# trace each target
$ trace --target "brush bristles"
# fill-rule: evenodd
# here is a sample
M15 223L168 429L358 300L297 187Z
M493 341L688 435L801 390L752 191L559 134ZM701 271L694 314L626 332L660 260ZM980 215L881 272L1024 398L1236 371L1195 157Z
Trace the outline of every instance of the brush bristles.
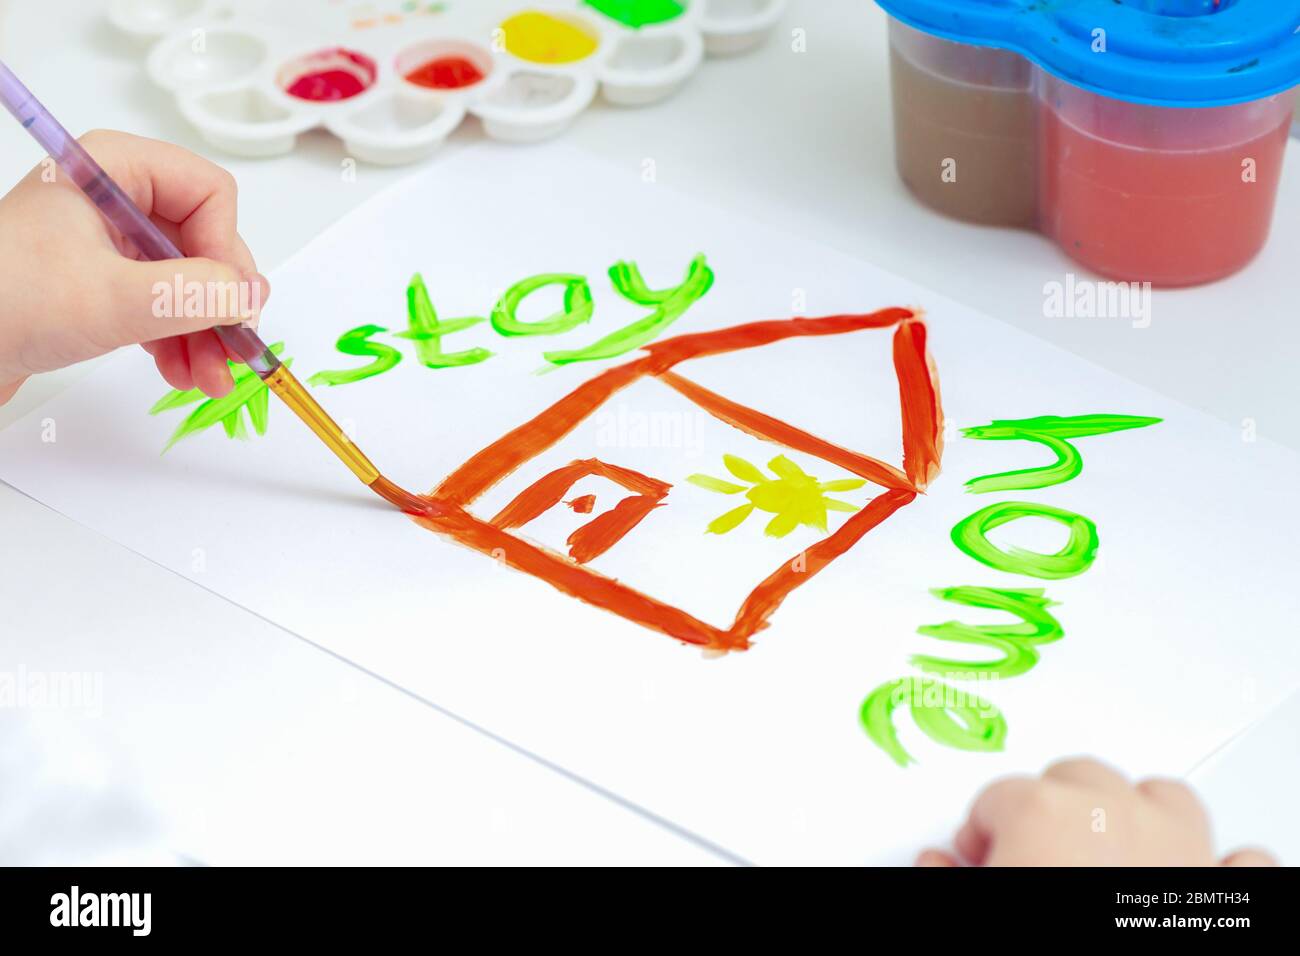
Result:
M406 513L416 516L426 516L436 513L437 509L430 500L411 494L381 476L369 487L387 501Z

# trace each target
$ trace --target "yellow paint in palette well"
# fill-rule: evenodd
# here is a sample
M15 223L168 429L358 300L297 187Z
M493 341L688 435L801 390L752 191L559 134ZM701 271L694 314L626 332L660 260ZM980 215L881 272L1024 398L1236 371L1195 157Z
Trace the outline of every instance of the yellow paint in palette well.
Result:
M599 37L576 20L536 11L528 11L514 15L501 24L506 49L516 57L529 62L541 64L565 64L577 62L591 56L599 47Z

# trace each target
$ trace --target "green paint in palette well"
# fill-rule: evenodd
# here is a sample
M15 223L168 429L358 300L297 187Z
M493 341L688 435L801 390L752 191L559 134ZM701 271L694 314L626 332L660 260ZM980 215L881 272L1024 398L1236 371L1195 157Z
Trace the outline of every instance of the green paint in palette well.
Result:
M685 12L685 6L678 0L583 0L587 5L608 17L624 25L635 29L667 22L676 19Z

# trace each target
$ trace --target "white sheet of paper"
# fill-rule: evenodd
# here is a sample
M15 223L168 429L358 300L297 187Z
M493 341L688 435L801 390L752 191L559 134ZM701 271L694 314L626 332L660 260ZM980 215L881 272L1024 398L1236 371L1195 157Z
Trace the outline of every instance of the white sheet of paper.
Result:
M447 352L482 345L497 354L484 364L436 371L419 365L410 342L380 334L405 357L395 369L368 380L315 393L391 479L424 493L473 454L598 373L637 355L539 373L543 350L582 347L648 313L615 293L605 272L618 260L636 260L653 289L678 284L692 255L706 253L718 281L662 338L761 320L923 306L949 421L960 427L1041 415L1130 414L1165 418L1155 427L1075 440L1085 468L1073 481L1038 491L971 496L961 486L971 477L1049 463L1045 448L1021 441L968 441L951 430L939 480L788 598L748 651L714 659L424 530L365 491L284 408L273 402L268 436L232 443L217 427L159 454L183 413L145 414L164 391L144 354L125 354L0 436L0 479L233 601L751 860L764 863L904 862L920 843L949 833L980 783L1069 754L1096 753L1135 773L1182 773L1296 687L1300 656L1295 640L1298 458L865 263L682 196L558 144L528 150L476 149L432 167L348 217L277 272L262 329L268 341L284 339L298 376L367 363L334 351L335 337L359 324L405 329L407 280L422 271L440 317L485 316L508 285L542 271L587 275L596 301L593 321L559 337L499 337L487 323L444 339ZM636 383L470 509L483 519L559 464L594 457L673 484L663 506L590 566L712 623L726 627L753 586L823 534L803 526L781 541L764 535L761 512L726 535L705 535L707 522L741 502L685 482L695 472L725 477L724 452L763 465L781 451L705 414L657 380ZM916 765L900 769L866 737L857 716L864 695L891 678L916 676L909 654L987 659L991 653L917 635L919 625L1007 620L936 599L928 589L957 585L1045 589L1066 632L1027 674L980 688L1002 711L1010 728L1003 754L957 752L927 739L900 708L895 724ZM901 431L888 332L864 331L696 360L676 370L715 391L855 450L901 465ZM1075 578L1047 582L997 571L963 555L948 538L954 523L996 500L1037 500L1095 520L1102 544L1094 567ZM556 549L589 517L558 507L519 533ZM1052 552L1065 540L1058 527L1021 520L994 539ZM605 479L585 479L571 494L597 494L596 514L625 495ZM824 460L789 455L821 480L850 477ZM525 306L530 320L557 308L553 289ZM861 506L872 494L864 488L836 495Z

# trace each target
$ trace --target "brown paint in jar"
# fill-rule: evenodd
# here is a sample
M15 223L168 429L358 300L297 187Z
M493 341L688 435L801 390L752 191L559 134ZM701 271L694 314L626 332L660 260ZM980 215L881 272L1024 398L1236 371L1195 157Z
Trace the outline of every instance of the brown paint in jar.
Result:
M890 24L891 71L898 170L903 181L923 203L947 215L979 224L1035 227L1037 220L1037 138L1039 105L1035 96L1032 64L1015 53L959 43L922 33L894 20Z

